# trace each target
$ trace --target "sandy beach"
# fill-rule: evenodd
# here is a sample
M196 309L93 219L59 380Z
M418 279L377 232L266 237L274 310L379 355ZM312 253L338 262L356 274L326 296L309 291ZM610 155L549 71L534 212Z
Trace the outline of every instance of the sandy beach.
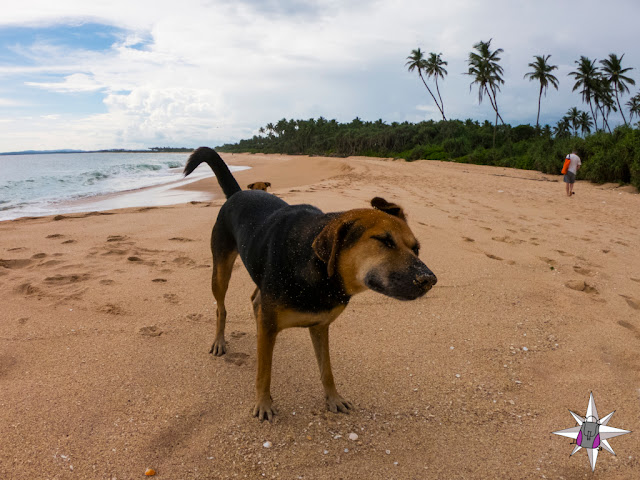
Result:
M278 414L273 424L252 418L256 361L256 332L250 300L253 284L238 259L227 296L229 353L218 358L208 354L214 336L215 308L210 288L210 233L223 198L215 179L206 179L184 187L211 193L210 200L163 207L125 209L0 222L0 479L142 479L148 467L165 479L278 478L287 479L636 478L640 469L640 197L613 186L576 182L574 198L566 198L561 178L536 172L431 161L407 162L388 159L222 154L227 163L253 167L235 174L242 188L253 181L271 181L273 193L290 203L310 203L328 212L364 207L376 195L401 204L422 247L420 256L438 277L438 284L424 298L411 302L397 301L369 291L357 296L331 328L332 366L339 391L356 406L350 416L326 412L313 349L306 329L289 329L280 334L275 348L272 393ZM592 391L601 417L615 410L610 426L635 431L609 441L617 456L601 451L593 475L584 450L568 457L575 445L551 432L577 425L568 410L584 415Z

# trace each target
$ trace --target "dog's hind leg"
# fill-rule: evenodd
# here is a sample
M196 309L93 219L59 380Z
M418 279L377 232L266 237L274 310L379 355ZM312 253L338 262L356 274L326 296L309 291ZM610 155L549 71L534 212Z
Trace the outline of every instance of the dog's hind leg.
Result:
M329 325L318 325L309 328L310 334L317 360L324 390L327 409L334 413L340 412L347 413L353 409L353 405L338 394L333 377L330 360L329 349L329 340L328 333Z
M220 356L226 354L226 342L224 336L227 312L225 306L225 298L234 263L238 253L235 249L220 252L222 251L215 249L213 257L212 292L217 304L217 314L216 333L214 342L209 352L216 356Z

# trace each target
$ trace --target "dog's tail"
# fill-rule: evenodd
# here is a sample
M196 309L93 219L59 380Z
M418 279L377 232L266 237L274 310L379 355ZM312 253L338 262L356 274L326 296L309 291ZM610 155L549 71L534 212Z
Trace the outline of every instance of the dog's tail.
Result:
M184 169L184 176L187 176L191 173L203 162L207 163L213 171L219 184L223 191L227 199L241 190L239 185L222 159L216 151L207 147L199 147L190 156Z

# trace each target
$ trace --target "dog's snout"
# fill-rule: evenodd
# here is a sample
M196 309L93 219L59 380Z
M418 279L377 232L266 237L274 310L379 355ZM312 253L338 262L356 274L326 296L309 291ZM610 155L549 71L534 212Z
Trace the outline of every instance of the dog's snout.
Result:
M429 272L422 272L417 275L415 280L416 284L423 287L430 288L434 286L437 282L437 278L432 272L428 271Z

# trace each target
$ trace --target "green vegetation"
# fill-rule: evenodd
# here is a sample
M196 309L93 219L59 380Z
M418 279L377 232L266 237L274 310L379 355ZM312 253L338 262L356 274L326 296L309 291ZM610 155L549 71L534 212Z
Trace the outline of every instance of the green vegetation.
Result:
M290 120L284 119L260 129L261 134L234 144L226 144L217 149L226 152L251 152L339 156L363 156L403 158L408 161L423 159L450 161L536 170L550 174L560 174L565 155L575 148L584 163L578 174L578 178L600 183L605 182L631 183L640 189L640 130L624 126L617 127L612 133L600 131L585 138L573 136L569 125L564 133L553 135L549 126L538 129L529 125L512 126L504 124L498 126L493 149L494 125L486 121L482 124L472 120L427 121L414 124L406 122L388 124L382 121L364 122L358 118L347 124L321 118L305 120Z

